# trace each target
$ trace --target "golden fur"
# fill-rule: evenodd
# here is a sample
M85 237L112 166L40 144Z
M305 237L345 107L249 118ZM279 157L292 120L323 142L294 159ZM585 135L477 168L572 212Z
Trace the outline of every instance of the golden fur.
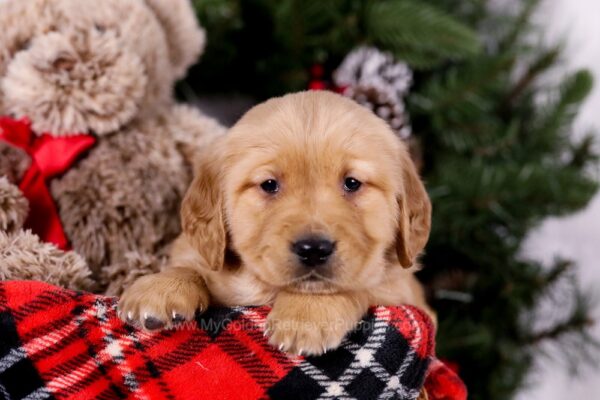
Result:
M413 276L416 258L423 249L429 235L431 207L429 199L405 147L385 123L368 110L341 96L327 92L303 92L270 100L253 108L224 136L205 149L194 180L184 199L181 214L184 234L176 241L172 253L171 267L161 273L140 278L123 296L120 303L122 317L152 328L172 325L172 319L192 318L197 308L205 309L209 303L225 305L253 305L272 304L267 331L271 343L287 351L308 354L320 354L339 345L344 336L359 320L370 304L392 305L406 303L418 305L431 313L424 300L422 289ZM290 244L307 235L318 235L334 239L336 247L325 268L308 270L299 263L290 250ZM342 188L345 177L354 177L363 183L357 192L349 193ZM259 185L267 179L276 179L281 187L276 194L265 193Z

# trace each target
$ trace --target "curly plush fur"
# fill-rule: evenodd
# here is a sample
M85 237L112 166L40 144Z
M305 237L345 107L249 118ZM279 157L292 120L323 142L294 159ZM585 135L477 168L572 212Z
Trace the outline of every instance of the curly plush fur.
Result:
M95 150L74 169L52 183L52 192L60 210L62 223L75 249L85 256L96 274L101 267L115 263L121 263L127 252L143 249L151 255L175 238L180 230L177 214L180 201L191 178L191 173L170 134L167 121L154 120L141 122L101 141Z
M111 296L116 296L120 294L124 288L131 286L135 280L146 275L151 271L156 273L162 270L167 264L168 255L165 247L164 253L155 255L141 254L137 252L129 252L124 255L121 262L115 263L102 269L102 273L99 282L105 289L105 294Z
M28 209L27 201L17 187L8 181L5 175L0 177L0 280L17 279L32 279L43 280L50 283L73 289L81 289L92 290L96 286L91 277L91 272L82 257L73 252L64 252L50 244L40 242L39 238L28 231L21 231L22 225L26 217Z
M148 78L141 60L135 54L123 53L113 32L103 33L93 30L89 32L73 31L62 34L54 32L33 40L28 51L18 53L10 64L2 85L6 98L7 110L17 115L27 115L33 122L33 128L42 132L46 131L58 134L92 131L98 134L110 133L137 115L144 97ZM95 79L100 73L103 78Z
M140 113L149 116L171 102L173 84L198 57L204 42L204 34L196 22L189 2L185 0L155 0L148 2L133 0L61 0L57 1L37 0L7 0L0 3L0 48L4 48L0 60L0 98L4 97L4 112L31 117L34 129L40 132L48 131L55 135L93 131L98 134L108 134L131 120Z
M0 176L5 176L9 181L14 183L20 181L31 162L30 157L24 151L5 142L0 141Z
M0 268L0 280L11 280L15 279L26 280L40 280L67 288L75 289L92 290L96 287L91 277L91 272L87 267L85 262L76 252L64 252L50 244L41 242L37 236L28 231L20 231L15 236L0 231L0 257L2 264Z
M197 58L204 46L204 32L198 25L189 0L3 0L0 6L0 113L29 117L35 131L57 136L78 133L88 133L98 135L97 145L67 172L49 183L66 234L75 250L87 262L98 290L117 294L137 276L157 271L163 263L167 248L180 231L178 215L180 202L192 176L194 154L207 140L223 132L224 128L194 108L175 104L172 94L174 84ZM42 273L37 279L46 279Z
M18 231L22 226L28 213L28 204L17 187L10 183L6 176L0 176L0 231L3 231L7 233L13 233Z

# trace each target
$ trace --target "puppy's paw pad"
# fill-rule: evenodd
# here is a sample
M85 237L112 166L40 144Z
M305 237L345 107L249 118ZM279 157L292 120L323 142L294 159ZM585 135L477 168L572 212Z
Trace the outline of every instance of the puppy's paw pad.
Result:
M164 322L158 318L149 315L145 315L143 319L143 326L148 330L156 330L161 329L165 327L165 322Z

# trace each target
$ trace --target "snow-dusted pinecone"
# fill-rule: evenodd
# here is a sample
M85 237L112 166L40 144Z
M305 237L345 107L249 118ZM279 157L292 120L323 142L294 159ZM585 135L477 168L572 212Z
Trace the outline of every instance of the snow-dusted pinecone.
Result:
M408 139L411 134L410 121L404 105L404 97L408 94L412 81L412 72L406 63L395 61L391 53L381 51L373 47L359 47L348 54L333 75L334 84L342 89L342 93L374 111L379 116L388 122L394 131L403 139Z

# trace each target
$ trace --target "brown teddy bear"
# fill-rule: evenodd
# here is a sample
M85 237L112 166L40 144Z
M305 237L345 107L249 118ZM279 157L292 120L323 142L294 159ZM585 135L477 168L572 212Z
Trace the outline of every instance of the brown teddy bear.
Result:
M180 231L178 213L180 201L192 175L192 156L202 144L224 130L216 121L203 115L192 107L176 104L173 98L173 86L200 54L204 43L204 35L187 0L2 0L0 6L0 114L29 119L33 130L56 138L76 134L94 135L97 143L64 173L52 179L48 184L65 233L73 249L86 260L98 291L116 295L138 276L157 270L164 260L168 246ZM14 182L30 160L11 145L0 142L0 158L20 161L0 162L0 174L8 175L1 185ZM47 280L43 274L34 275L0 270L0 278L8 279L33 278ZM4 215L11 214L5 203Z

